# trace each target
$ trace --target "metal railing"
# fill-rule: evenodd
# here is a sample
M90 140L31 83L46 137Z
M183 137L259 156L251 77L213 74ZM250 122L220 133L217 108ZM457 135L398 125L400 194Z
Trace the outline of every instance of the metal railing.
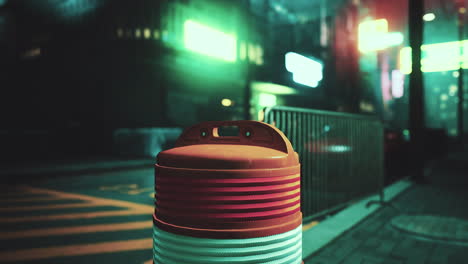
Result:
M278 106L265 108L265 114L264 121L275 125L289 138L295 150L299 154L302 170L301 190L302 208L305 221L338 209L357 199L370 194L379 192L383 201L383 186L384 182L383 161L383 127L380 121L371 117L351 114Z

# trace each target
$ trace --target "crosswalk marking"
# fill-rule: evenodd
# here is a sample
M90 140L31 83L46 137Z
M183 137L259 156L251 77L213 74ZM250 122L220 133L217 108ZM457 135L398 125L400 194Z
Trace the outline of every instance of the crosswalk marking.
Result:
M102 186L98 189L105 191L115 191L124 194L133 195L137 195L142 193L151 192L154 190L154 187L150 187L144 188L141 187L137 184L117 184L119 185L107 186Z
M36 229L18 231L14 231L0 232L0 240L13 239L33 237L50 236L64 235L79 234L87 233L108 232L143 229L152 227L152 221L141 221L137 222L130 222L114 224L102 224L81 226L63 227L54 228Z
M8 197L8 204L2 203L0 207L0 213L17 212L24 212L24 214L16 216L0 215L0 223L14 223L23 222L30 223L42 221L70 220L91 219L105 217L147 215L149 220L154 208L150 205L140 204L126 201L103 198L42 188L24 186L14 195ZM151 232L148 237L140 239L101 242L92 244L78 244L62 246L54 246L48 247L0 251L0 262L22 262L31 260L48 259L70 256L78 256L139 250L150 250L152 246ZM6 241L10 239L22 239L36 237L46 237L66 235L88 234L102 232L113 232L133 230L149 229L153 226L151 220L132 222L97 224L56 227L38 228L23 230L0 230L0 241ZM91 212L72 212L68 213L51 211L58 209L75 209L77 208L91 208ZM25 203L35 201L66 201L66 203L38 204ZM38 215L27 215L31 211L46 211ZM99 207L115 207L115 209L109 208L103 210Z
M112 253L125 251L142 250L152 249L152 238L148 239L138 239L121 241L105 242L89 244L84 244L50 247L45 248L23 249L14 251L0 252L0 260L7 262L20 261L27 261L60 257L73 256L80 256L92 254Z
M43 197L24 197L9 199L0 199L0 203L8 203L8 204L12 203L31 202L53 201L63 200L62 199L61 197L53 196L45 196Z
M152 206L140 204L135 203L126 201L109 199L105 198L101 198L80 194L73 193L69 193L53 190L41 188L29 187L25 186L23 189L29 192L39 194L46 194L60 197L63 199L72 199L93 202L98 205L103 206L109 206L124 207L132 209L136 211L143 211L147 213L152 211L154 209Z
M58 214L54 214L38 215L33 217L29 216L7 217L0 217L0 223L30 222L45 221L83 219L87 219L103 217L152 214L151 213L154 209L152 206L125 201L102 198L79 194L69 193L48 189L23 186L21 189L27 193L36 194L48 195L52 197L57 197L66 200L75 200L84 201L85 203L47 205L27 206L19 206L7 208L0 208L0 211L19 211L28 210L23 208L38 208L43 207L43 209L69 208L90 207L107 206L122 207L126 209L122 210L113 210L93 212Z
M27 206L7 207L0 207L0 212L26 211L45 210L61 209L74 208L78 208L95 207L100 205L88 202L86 203L78 203L60 204L38 205Z
M45 221L66 220L89 219L103 217L119 216L140 215L149 215L148 211L125 209L127 210L109 211L90 212L78 213L57 214L47 215L28 216L10 217L4 217L0 218L0 223L30 222Z

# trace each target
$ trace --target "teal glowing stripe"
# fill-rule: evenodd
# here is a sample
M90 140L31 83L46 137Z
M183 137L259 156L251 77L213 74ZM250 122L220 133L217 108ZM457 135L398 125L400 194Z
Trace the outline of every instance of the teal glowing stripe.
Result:
M301 264L302 262L302 251L298 251L297 253L288 257L278 261L279 260L270 261L262 263L263 264ZM162 258L154 254L153 258L154 264L180 264L180 260L170 260ZM253 263L257 264L259 262L255 261L251 261L253 262L243 262L246 263ZM222 261L217 263L230 263L222 259ZM193 262L185 262L188 263L195 263Z
M215 255L215 256L226 253L229 255L233 253L237 255L249 255L256 254L259 252L265 253L274 252L288 248L293 244L297 244L302 237L296 236L291 239L281 242L263 246L250 247L240 248L203 248L203 253L209 255ZM169 242L166 240L162 240L154 239L154 245L159 247L162 250L169 250L180 251L184 253L198 255L199 253L200 247L186 246L174 243Z
M161 240L173 242L179 245L197 245L197 247L203 247L226 248L240 248L260 246L268 245L272 243L276 243L288 240L302 234L301 225L295 229L287 232L275 235L265 237L242 239L219 239L201 238L179 235L163 231L156 227L153 228L154 232L154 237L158 236Z
M153 256L155 263L163 263L167 264L174 263L199 264L204 263L208 264L227 263L243 264L252 263L260 263L290 264L301 263L302 255L302 225L297 228L285 233L266 237L242 239L211 239L190 237L173 234L161 230L156 227L154 229L154 251Z
M165 255L160 253L155 255L161 262L159 263L167 263L174 262L172 263L201 264L210 264L233 263L237 264L272 263L283 263L285 259L291 256L296 256L296 259L300 259L299 254L302 255L300 250L297 249L301 245L296 245L289 249L284 250L273 253L248 256L233 257L231 256L235 254L216 256L190 255L186 255L179 252L174 252L173 251L174 255Z

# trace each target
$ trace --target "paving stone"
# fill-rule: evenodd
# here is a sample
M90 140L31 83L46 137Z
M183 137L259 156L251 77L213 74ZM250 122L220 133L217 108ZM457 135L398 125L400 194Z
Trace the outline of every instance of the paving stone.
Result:
M395 216L412 214L456 218L468 221L468 211L467 207L468 201L468 182L467 171L462 172L455 170L449 170L444 162L429 178L430 184L414 186L393 200L392 203L396 208L389 206L382 207L363 221L316 253L315 257L312 262L306 261L306 264L312 263L375 264L468 264L468 246L462 246L455 244L452 240L441 241L419 238L402 232L391 226L391 221ZM464 238L468 233L468 227L453 221L438 221L428 218L424 225L416 221L406 223L411 227L422 232L446 233L456 238ZM457 184L451 184L452 180ZM468 164L467 159L464 163Z
M451 245L441 244L437 244L433 250L429 260L433 262L435 262L448 263L449 259L449 256L454 255L459 249L459 247L455 247ZM465 255L465 257L468 256L468 255Z
M466 248L464 249L460 249L453 253L454 254L449 255L447 263L451 264L454 263L460 263L460 264L464 263L468 263L467 252L466 254L467 250Z
M312 257L305 260L305 264L335 264L342 263L334 258L319 256L312 256Z
M342 240L344 241L339 241L341 242L337 244L337 249L334 253L335 258L339 259L337 260L341 260L343 259L357 249L359 245L356 241L348 240Z
M385 240L384 242L383 240L379 247L376 248L376 251L379 253L386 254L390 255L393 249L397 244L397 241L389 240Z
M374 248L379 247L382 242L381 240L374 236L373 237L369 237L364 243L365 248L366 247L370 247Z
M390 256L387 256L384 260L383 258L382 263L405 263L405 259L407 258L394 256L388 255Z
M379 264L382 262L379 260L363 259L361 263L364 264Z
M364 230L366 230L370 232L375 232L381 228L383 223L377 219L376 221L373 221L363 226Z
M320 251L320 256L325 257L333 257L335 256L336 248L337 247L327 246Z
M355 252L347 256L342 262L341 260L340 264L346 264L350 263L357 264L362 264L364 260L362 255L356 252Z
M353 239L360 240L364 240L371 236L372 232L366 231L368 230L364 230L358 229L360 230L355 230L354 232L350 232L350 237L351 235Z
M404 264L405 262L401 260L395 260L388 259L384 260L378 263L381 264Z

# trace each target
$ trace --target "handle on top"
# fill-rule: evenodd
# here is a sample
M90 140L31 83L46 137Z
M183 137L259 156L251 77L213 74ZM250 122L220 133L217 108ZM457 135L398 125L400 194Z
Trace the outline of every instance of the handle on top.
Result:
M185 130L176 142L175 146L178 147L201 144L226 144L243 145L260 146L274 149L293 155L294 151L290 142L282 132L277 128L269 124L256 121L209 121L200 123ZM232 127L230 126L239 127L239 136L219 136L219 127Z

